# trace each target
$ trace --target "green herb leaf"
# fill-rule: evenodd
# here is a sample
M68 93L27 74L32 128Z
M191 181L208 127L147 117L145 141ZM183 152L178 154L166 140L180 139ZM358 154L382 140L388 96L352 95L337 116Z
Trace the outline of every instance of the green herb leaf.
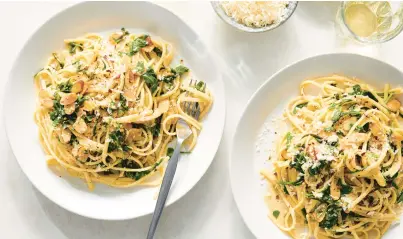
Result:
M279 184L282 185L300 186L304 182L304 178L303 177L299 177L298 179L297 177L297 180L292 182L290 181L280 181Z
M175 80L177 76L175 75L166 75L168 76L164 76L162 79L163 82L170 84L172 84L174 80Z
M69 42L71 43L68 43L69 51L70 54L72 54L76 53L77 49L81 51L83 51L83 45L78 43L73 42Z
M362 126L357 126L355 130L361 133L365 133L369 132L369 122L366 123Z
M156 118L154 125L150 127L149 128L154 137L157 137L158 136L160 132L160 129L162 117L161 115L160 117Z
M108 153L113 151L118 150L128 151L131 149L125 143L125 138L126 136L124 132L118 129L114 129L109 135L109 139L110 141L108 147Z
M142 73L143 73L145 69L144 62L140 61L139 61L136 66L135 68L136 72L141 74Z
M273 216L277 219L279 217L280 213L280 211L276 210L274 211L273 212Z
M342 210L341 208L335 205L332 204L327 207L326 217L319 223L319 226L322 228L329 229L336 225L338 223L338 219L339 215Z
M114 40L116 44L118 44L123 40L125 36L129 35L129 33L125 28L121 28L122 34L122 35L115 39L114 37L113 41Z
M186 67L182 65L177 66L174 70L178 75L181 75L189 71L190 70Z
M148 68L146 72L145 73L141 75L142 79L146 82L147 85L150 89L153 94L157 89L159 84L156 74L152 68Z
M331 119L333 122L334 123L336 123L339 119L340 121L340 119L343 115L343 114L340 110L336 110L333 115Z
M140 37L139 37L132 41L130 45L130 52L126 55L130 56L134 56L133 55L140 51L140 49L147 46L148 44L146 40L146 38L149 36L145 35Z
M329 166L329 162L327 161L320 160L318 165L315 165L309 168L308 169L309 174L312 176L318 175L321 171L323 168L327 168Z
M343 184L340 178L338 181L338 185L342 187L340 189L341 195L351 194L349 193L351 193L353 189L350 185L346 184Z
M157 56L161 57L162 56L162 52L158 47L154 47L153 50L156 54Z
M397 199L397 203L399 203L403 202L403 190L398 197Z
M64 68L64 64L65 63L61 62L56 53L52 53L53 56L60 66L62 68Z
M285 134L286 142L286 147L289 148L290 147L293 136L290 132L287 132L286 136Z
M298 155L297 153L293 159L293 160L290 164L291 167L296 169L298 171L302 173L304 173L303 168L302 170L302 165L306 162L306 158L305 157L302 153L298 153Z
M322 138L319 136L315 134L307 134L305 135L301 138L308 136L312 136L317 142L322 143L323 142L323 138Z
M170 148L167 149L167 156L172 157L173 153L174 153L174 149L170 147Z
M198 91L203 92L205 91L205 83L203 81L199 81L196 85L195 87Z
M67 81L63 82L58 85L57 84L57 88L60 89L58 90L65 93L69 93L71 92L72 84L68 79Z
M306 106L307 106L308 102L304 102L306 103L303 103L296 105L293 111L293 114L296 114L297 113L297 109L300 109Z

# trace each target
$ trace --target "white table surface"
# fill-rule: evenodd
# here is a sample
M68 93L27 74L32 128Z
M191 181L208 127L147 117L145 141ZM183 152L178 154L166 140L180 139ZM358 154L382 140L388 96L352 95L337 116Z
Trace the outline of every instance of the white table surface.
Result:
M267 78L282 67L309 56L332 52L354 52L379 58L403 70L403 34L389 42L378 46L361 46L341 38L337 33L334 23L338 3L330 2L301 2L292 18L284 25L274 31L261 34L250 34L239 32L222 22L215 14L208 2L164 2L159 4L174 12L196 31L215 56L224 76L226 87L227 111L226 124L222 142L212 165L202 179L187 195L164 211L156 238L182 238L186 239L201 238L213 239L217 238L246 239L255 238L244 224L233 199L229 179L228 164L230 147L236 124L249 97ZM20 169L6 139L3 123L3 112L1 108L0 115L0 220L1 238L13 239L18 238L52 239L67 238L76 239L145 238L151 217L147 216L133 220L123 221L102 221L84 218L69 212L52 203L34 188ZM0 2L0 54L0 99L3 99L5 83L14 60L25 42L32 33L51 16L72 4L60 2L52 3L12 3Z

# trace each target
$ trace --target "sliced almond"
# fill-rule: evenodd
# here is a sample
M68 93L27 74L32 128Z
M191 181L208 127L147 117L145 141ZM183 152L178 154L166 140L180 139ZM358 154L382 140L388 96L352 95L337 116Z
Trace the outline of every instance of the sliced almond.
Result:
M158 105L158 110L162 113L164 113L168 111L169 109L170 104L169 100L162 100L164 101L160 101Z
M52 108L53 106L53 100L52 100L48 98L44 99L43 98L40 102L43 107L48 108Z
M84 87L84 81L80 80L77 81L73 83L75 84L72 85L71 92L74 93L78 93L82 92L82 91Z
M396 132L392 132L392 139L396 142L398 142L403 141L403 137L402 134Z
M68 143L71 139L71 134L70 130L66 129L62 129L61 134L61 138L64 143Z
M68 93L61 97L60 104L63 105L69 105L73 103L77 100L77 94L73 93Z
M86 132L87 128L87 126L85 122L82 118L78 118L74 124L73 127L78 133L82 134Z
M81 94L85 94L87 91L89 87L88 83L86 82L84 82L82 92L81 90Z
M74 113L75 109L75 103L71 103L73 104L66 105L64 106L64 110L67 115L72 115L70 114Z
M387 106L390 110L395 112L398 111L401 105L401 103L396 99L392 99L394 100L390 100L387 104Z

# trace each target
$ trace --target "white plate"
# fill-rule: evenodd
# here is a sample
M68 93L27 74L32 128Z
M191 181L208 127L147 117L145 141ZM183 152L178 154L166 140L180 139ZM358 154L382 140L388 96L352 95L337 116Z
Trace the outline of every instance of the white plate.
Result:
M331 54L327 55L321 55L306 59L289 66L278 72L265 82L251 98L238 124L231 149L230 173L232 190L239 210L246 224L257 238L273 238L280 239L289 237L278 229L267 216L269 211L263 197L268 187L261 179L259 172L264 167L269 168L268 157L275 150L273 143L286 128L281 122L272 120L280 118L286 105L291 99L299 94L299 85L304 78L322 76L336 73L351 76L355 76L377 87L383 87L384 83L389 83L393 86L403 85L403 73L391 66L378 60L363 56L351 54ZM398 238L398 234L403 232L403 226L395 226L385 234L384 239Z
M28 41L18 56L11 72L4 99L4 110L6 130L12 149L23 171L39 191L56 203L66 209L86 217L109 220L120 220L133 218L152 213L156 202L155 198L158 188L116 189L97 184L95 191L89 193L83 181L69 177L59 178L47 167L44 154L38 140L38 129L33 120L33 114L35 110L35 102L33 76L45 63L48 56L54 51L63 47L63 39L77 37L89 32L105 32L114 30L119 31L121 27L125 27L129 30L148 33L152 36L159 36L168 41L172 42L176 50L196 77L206 82L214 97L214 104L206 119L196 147L192 153L181 158L173 185L167 203L169 205L176 201L188 192L202 177L211 163L218 148L223 130L225 118L225 104L224 89L220 74L206 48L195 33L179 18L167 10L153 4L144 2L89 2L76 5L58 14L45 23Z

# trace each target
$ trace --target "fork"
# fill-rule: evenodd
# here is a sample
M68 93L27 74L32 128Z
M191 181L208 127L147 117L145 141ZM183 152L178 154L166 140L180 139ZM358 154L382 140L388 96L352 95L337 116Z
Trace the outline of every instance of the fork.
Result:
M189 126L183 119L179 119L176 125L177 141L176 147L168 163L163 179L158 198L156 204L155 209L149 229L147 236L147 239L153 239L159 220L165 205L166 201L176 170L179 159L180 154L180 150L183 143L192 133L192 132ZM200 113L200 108L198 103L185 102L184 104L185 112L189 115L198 120ZM192 79L189 85L193 87L197 85L197 81L192 85L193 81ZM206 87L205 82L201 90L204 91Z

